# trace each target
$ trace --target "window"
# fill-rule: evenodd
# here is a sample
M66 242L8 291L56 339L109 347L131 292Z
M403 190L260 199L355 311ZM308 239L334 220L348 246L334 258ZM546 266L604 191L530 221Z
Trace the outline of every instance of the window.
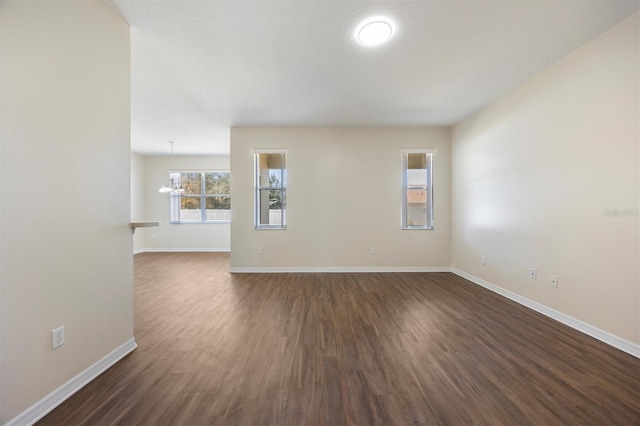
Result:
M171 213L170 218L170 223L230 223L231 215L230 175L229 171L216 171L214 172L170 172L170 177L178 186L183 188L184 192L171 191L170 196Z
M433 229L433 196L432 173L432 157L436 150L410 150L402 152L402 210L401 229Z
M255 217L254 221L256 229L286 229L287 222L286 201L287 171L286 173L286 150L254 150L255 190Z

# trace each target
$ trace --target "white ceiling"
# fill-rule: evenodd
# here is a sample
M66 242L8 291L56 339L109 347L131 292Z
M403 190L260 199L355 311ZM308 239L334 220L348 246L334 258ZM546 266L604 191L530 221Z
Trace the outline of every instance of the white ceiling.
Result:
M639 0L381 0L110 0L131 25L132 107L132 151L145 154L167 154L170 149L169 140L175 140L175 154L228 154L230 126L412 126L451 125L480 108L639 9ZM396 21L396 33L388 45L368 49L356 43L353 32L360 21L373 15L385 15Z

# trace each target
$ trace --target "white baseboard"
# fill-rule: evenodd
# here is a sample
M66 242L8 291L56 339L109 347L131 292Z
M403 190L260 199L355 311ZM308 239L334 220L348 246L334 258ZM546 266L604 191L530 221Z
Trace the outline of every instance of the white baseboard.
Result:
M230 273L373 273L396 272L451 272L451 267L415 267L408 266L404 267L230 267Z
M83 387L138 347L133 337L123 344L82 372L58 388L41 400L7 423L5 426L28 426L32 425L54 409Z
M451 268L451 272L474 283L538 312L557 321L631 355L640 359L640 345L634 343L624 339L570 316L512 292L456 268Z
M133 254L146 253L144 252L151 253L176 252L230 252L230 248L145 248L143 249L134 250Z

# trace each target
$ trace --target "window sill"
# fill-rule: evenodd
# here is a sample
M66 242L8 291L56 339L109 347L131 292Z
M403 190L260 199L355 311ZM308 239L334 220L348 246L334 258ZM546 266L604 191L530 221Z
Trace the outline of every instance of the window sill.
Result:
M401 230L432 230L434 229L433 225L432 227L420 226L411 226L407 227L402 227Z
M209 221L205 222L189 221L182 221L178 222L170 222L170 224L192 225L208 225L225 224L229 224L232 222L230 221Z

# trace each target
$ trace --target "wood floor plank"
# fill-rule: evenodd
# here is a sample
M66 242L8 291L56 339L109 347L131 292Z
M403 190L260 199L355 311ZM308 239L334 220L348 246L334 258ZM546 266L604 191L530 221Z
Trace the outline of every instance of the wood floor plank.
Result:
M40 425L456 425L537 425L541 424L640 425L640 360L449 273L293 274L230 274L228 253L148 253L135 255L135 334L138 348L41 420Z

